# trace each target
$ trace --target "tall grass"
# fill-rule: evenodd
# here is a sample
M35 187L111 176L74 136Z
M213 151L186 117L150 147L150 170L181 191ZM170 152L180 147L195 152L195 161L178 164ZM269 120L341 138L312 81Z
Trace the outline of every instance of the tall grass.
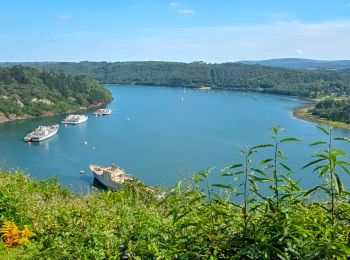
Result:
M241 150L243 160L228 166L219 173L210 170L201 172L188 181L181 181L161 199L156 195L137 185L129 185L116 192L109 191L101 192L97 190L86 196L76 196L62 186L55 180L37 181L26 177L23 173L9 174L4 171L0 173L0 222L13 221L20 229L27 225L37 236L30 238L31 243L13 248L6 247L5 243L0 242L0 258L9 259L193 259L346 259L350 256L350 214L349 195L341 181L343 174L349 174L349 164L346 160L346 154L335 147L337 142L349 142L349 138L335 137L332 129L319 128L325 135L325 140L313 142L312 146L320 146L320 151L316 151L310 163L306 164L305 168L312 167L324 183L309 190L303 190L293 178L293 172L288 165L288 161L281 148L298 139L292 137L280 138L281 128L275 126L272 130L272 142ZM209 184L209 174L218 174L223 175L221 184ZM257 153L265 154L267 158L258 163L254 161ZM268 194L260 192L260 186L269 186ZM316 192L323 192L327 196L313 197Z

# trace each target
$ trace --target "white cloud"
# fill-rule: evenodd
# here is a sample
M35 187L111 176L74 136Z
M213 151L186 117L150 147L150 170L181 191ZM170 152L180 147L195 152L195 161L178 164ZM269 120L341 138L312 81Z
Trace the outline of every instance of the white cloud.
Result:
M302 49L298 48L297 50L296 48L296 53L300 55L304 54L304 51Z
M62 15L64 14L56 16L57 19L63 21L67 21L72 19L72 17L67 15Z
M178 10L179 13L184 14L193 14L196 12L194 10L190 9L182 9Z
M173 6L177 6L178 4L179 3L174 1L170 3L172 7Z

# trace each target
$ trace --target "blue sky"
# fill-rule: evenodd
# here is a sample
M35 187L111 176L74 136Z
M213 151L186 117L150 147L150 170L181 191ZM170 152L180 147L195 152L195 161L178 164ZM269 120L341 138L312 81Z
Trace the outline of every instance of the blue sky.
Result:
M185 0L172 1L162 0L37 0L0 0L0 61L78 61L85 60L98 61L163 60L188 62L202 60L208 62L224 62L229 61L291 57L319 59L350 59L350 0Z

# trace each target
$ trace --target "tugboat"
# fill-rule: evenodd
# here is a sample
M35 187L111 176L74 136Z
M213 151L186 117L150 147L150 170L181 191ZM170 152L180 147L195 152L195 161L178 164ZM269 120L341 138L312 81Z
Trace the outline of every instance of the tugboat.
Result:
M112 112L113 111L109 108L105 108L107 109L98 109L94 114L97 116L101 116L102 114L102 116L106 115L110 115Z
M28 134L24 137L24 141L29 142L39 142L47 139L57 134L59 127L58 123L54 125L50 126L41 126L37 127L34 131Z
M80 124L87 121L88 120L88 116L84 115L70 115L68 116L60 123L64 124L68 124L73 125Z

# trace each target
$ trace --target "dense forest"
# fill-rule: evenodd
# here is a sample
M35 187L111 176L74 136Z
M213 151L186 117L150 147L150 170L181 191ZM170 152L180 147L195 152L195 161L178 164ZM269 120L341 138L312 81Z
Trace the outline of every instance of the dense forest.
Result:
M4 68L0 68L0 115L13 119L17 117L33 117L50 114L65 112L82 108L86 108L92 105L104 104L111 101L112 97L107 89L96 81L82 75L78 76L66 75L60 72L55 72L47 70L40 70L28 67L18 65L12 67Z
M151 62L64 62L23 63L24 65L33 67L42 68L59 71L73 75L86 75L104 83L127 84L171 86L186 87L210 86L214 88L223 88L240 90L245 91L255 91L287 95L292 95L313 98L334 93L341 95L345 95L350 93L350 70L297 70L280 68L257 65L248 65L236 63L209 64L201 62L186 63L172 62ZM1 63L0 66L11 66L15 63Z
M242 150L242 160L234 162L220 171L211 170L200 172L187 181L180 181L171 189L156 188L164 195L160 197L155 193L136 183L127 184L119 190L102 192L95 190L85 196L73 194L54 180L34 180L19 172L15 174L0 170L0 259L7 259L270 259L349 259L350 251L350 214L349 194L342 183L350 173L349 164L345 153L337 149L336 145L340 142L350 142L350 139L335 136L332 129L319 128L325 134L323 140L307 140L315 147L314 154L304 168L309 170L307 174L315 174L316 186L306 190L301 187L294 174L283 151L287 144L293 145L298 139L280 134L281 129L273 127L271 142L254 146ZM210 183L210 175L222 175L218 183ZM256 158L257 153L263 154L265 159L260 162Z
M312 116L313 115L333 121L343 122L345 123L350 124L350 99L342 99L328 98L326 99L321 101L317 103L313 109L311 109Z

